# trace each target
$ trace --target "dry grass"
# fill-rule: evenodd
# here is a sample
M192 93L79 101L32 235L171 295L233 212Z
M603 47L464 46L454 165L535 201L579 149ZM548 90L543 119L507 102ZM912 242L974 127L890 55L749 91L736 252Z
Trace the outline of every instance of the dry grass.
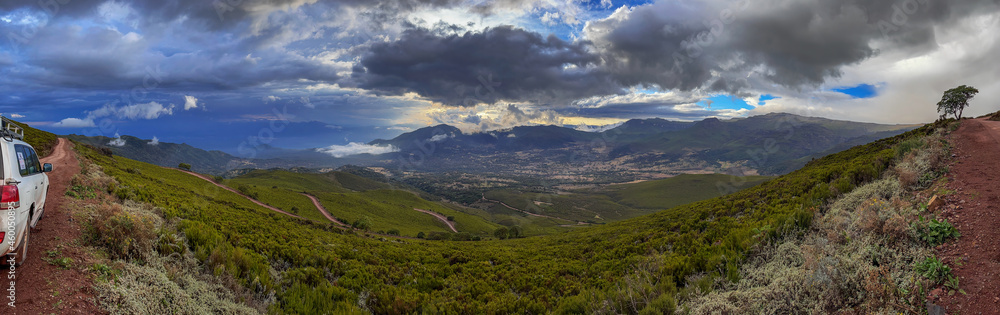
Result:
M143 265L118 261L112 265L120 274L113 280L99 282L95 285L101 305L112 314L261 314L259 310L238 302L237 296L224 286L211 279L207 279L198 272L198 262L191 254L168 257L154 256Z
M812 230L804 235L789 235L770 244L759 246L740 268L741 280L736 283L721 283L710 293L685 299L680 308L692 314L855 313L919 313L923 306L923 290L930 284L914 271L914 262L933 255L931 248L919 240L910 223L916 221L921 211L910 202L914 195L913 190L928 186L943 170L948 145L942 140L943 128L918 142L909 143L910 149L899 151L897 165L881 179L868 183L842 196L825 211L816 213Z
M185 238L176 232L176 222L165 222L162 218L162 210L143 203L130 200L120 201L110 195L117 188L117 182L103 172L99 166L83 160L81 173L72 178L72 185L91 188L97 198L73 201L71 207L77 208L76 215L84 227L83 241L94 251L106 257L92 264L90 269L98 276L94 286L101 306L111 314L260 314L265 312L269 303L274 301L272 296L256 296L230 277L216 277L207 272L189 249Z

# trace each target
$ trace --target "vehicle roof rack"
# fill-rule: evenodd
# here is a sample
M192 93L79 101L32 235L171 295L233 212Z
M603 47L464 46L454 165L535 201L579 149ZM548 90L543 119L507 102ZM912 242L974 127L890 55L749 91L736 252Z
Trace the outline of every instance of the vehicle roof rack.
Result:
M24 140L24 129L18 125L13 121L4 116L0 116L0 128L0 136L7 138L15 138L20 140Z

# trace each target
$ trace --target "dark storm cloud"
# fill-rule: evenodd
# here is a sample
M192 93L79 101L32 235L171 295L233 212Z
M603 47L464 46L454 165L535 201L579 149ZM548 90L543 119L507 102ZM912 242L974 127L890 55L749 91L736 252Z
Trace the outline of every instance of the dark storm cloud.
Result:
M396 15L427 7L450 7L462 3L462 0L401 0L379 1L353 0L137 0L124 2L142 17L142 24L154 25L182 19L191 27L198 29L221 30L245 23L252 17L266 18L271 12L295 9L304 5L315 5L326 9L342 7L362 8L369 12L380 12L374 16L387 20ZM101 4L114 1L107 0L35 1L9 0L0 0L0 12L24 9L41 12L56 18L63 17L76 18L95 16Z
M544 37L536 33L511 27L495 27L478 33L468 32L461 35L448 35L417 27L404 32L399 41L374 44L355 69L353 77L359 87L384 93L399 94L411 92L448 104L470 106L480 102L491 103L498 100L547 102L568 100L597 95L615 94L621 91L620 86L599 69L595 69L599 61L598 56L590 52L585 42L570 43L553 36Z
M606 19L589 23L584 31L601 53L607 69L625 85L654 84L665 89L690 90L704 88L708 90L734 92L746 87L746 76L756 69L772 82L792 88L819 84L832 77L839 77L844 66L858 63L877 54L876 43L885 43L882 48L921 51L935 48L934 25L952 23L969 15L996 12L997 1L953 1L931 0L869 1L846 0L834 1L739 1L732 2L711 1L699 3L664 1L620 11Z
M84 29L76 26L50 26L39 30L27 45L23 46L19 63L7 69L0 68L2 72L10 71L11 75L0 80L8 84L37 88L79 88L105 90L118 89L130 89L137 85L159 88L182 88L186 90L229 89L258 86L267 83L296 82L302 80L332 82L337 80L336 70L317 61L293 54L269 49L253 50L240 50L225 46L185 53L176 53L169 56L150 50L150 44L137 34L122 34L114 30L96 27Z

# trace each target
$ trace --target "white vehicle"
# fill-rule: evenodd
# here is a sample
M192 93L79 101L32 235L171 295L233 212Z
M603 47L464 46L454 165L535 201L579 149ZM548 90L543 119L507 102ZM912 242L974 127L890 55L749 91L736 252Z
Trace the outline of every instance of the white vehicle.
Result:
M0 200L0 240L0 252L3 264L13 263L18 266L25 261L27 252L30 232L42 217L49 184L49 179L46 173L51 171L52 165L48 163L42 165L33 147L23 141L24 136L23 129L4 117L0 116L1 127L0 132L0 175L3 179L0 188L1 195Z

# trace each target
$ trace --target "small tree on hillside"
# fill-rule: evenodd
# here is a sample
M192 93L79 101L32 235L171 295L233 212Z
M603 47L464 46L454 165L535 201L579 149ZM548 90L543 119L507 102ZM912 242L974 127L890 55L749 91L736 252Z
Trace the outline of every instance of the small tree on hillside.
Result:
M943 118L949 115L955 115L955 119L961 119L964 108L968 106L968 101L974 97L979 91L973 87L965 85L961 85L961 86L947 90L944 93L941 100L937 104L937 111L942 114L941 117Z
M504 227L499 227L501 228L496 229L494 233L494 236L499 239L507 239L508 237L508 229Z
M190 164L186 163L180 163L178 166L178 168L185 170L190 171L192 166Z

